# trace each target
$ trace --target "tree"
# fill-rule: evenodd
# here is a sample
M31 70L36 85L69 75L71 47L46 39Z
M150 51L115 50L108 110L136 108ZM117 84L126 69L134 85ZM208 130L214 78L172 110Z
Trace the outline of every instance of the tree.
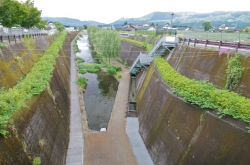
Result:
M128 24L127 21L126 22L125 21L123 25L127 25Z
M27 12L27 16L22 20L21 25L24 28L29 28L33 27L38 24L41 23L45 23L40 21L42 21L41 16L41 11L40 11L35 7L34 6L34 1L32 0L26 0L23 4L23 5Z
M204 31L207 31L213 27L211 26L210 22L203 22L202 25L204 29Z
M40 20L40 22L36 24L36 26L39 30L40 29L46 28L47 23L48 25L48 20Z
M103 30L99 30L95 35L99 37L98 38L96 41L96 48L99 54L100 53L110 64L110 59L116 57L118 52L119 52L121 46L120 43L120 38L117 32L113 30L111 30L101 29Z
M84 25L84 26L85 31L88 27L87 25Z
M27 11L23 5L17 1L11 0L5 0L1 3L0 10L0 22L3 26L11 28L12 27L17 24L21 24L22 20L27 16Z
M247 26L244 30L244 32L249 33L250 32L250 28L248 27Z
M60 22L54 22L54 26L55 25L57 30L59 31L63 31L65 29L64 25Z
M150 27L151 26L155 26L154 23L151 23Z

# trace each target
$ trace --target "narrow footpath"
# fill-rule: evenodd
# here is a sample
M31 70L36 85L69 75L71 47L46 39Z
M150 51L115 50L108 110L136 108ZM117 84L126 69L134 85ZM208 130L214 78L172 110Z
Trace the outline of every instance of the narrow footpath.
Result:
M129 85L130 77L128 73L128 69L122 66L122 79L119 84L118 89L113 108L107 131L106 132L90 133L85 133L84 162L85 165L136 165L137 163L135 158L126 133L126 113L128 105Z
M78 93L78 87L76 77L77 73L76 69L75 58L73 47L73 45L74 39L71 44L71 58L70 79L70 88L71 92L70 99L70 137L67 154L66 161L66 165L83 165L83 156L84 140L82 124L80 108Z

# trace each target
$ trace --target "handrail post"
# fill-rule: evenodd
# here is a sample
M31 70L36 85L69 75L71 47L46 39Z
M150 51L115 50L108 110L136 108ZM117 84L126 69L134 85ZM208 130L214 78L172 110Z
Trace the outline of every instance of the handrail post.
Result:
M240 47L240 43L237 43L236 48L236 52L238 52L238 48Z

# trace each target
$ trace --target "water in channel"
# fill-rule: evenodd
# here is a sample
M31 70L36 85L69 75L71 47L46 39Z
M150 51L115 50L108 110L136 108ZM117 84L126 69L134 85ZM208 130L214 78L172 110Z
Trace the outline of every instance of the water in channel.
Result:
M99 71L101 72L95 73L86 73L80 76L87 77L88 81L87 87L84 94L83 95L86 113L87 115L88 125L91 130L100 131L101 128L107 128L108 124L111 114L118 87L118 81L112 76L107 76L105 72ZM82 58L85 60L84 64L89 63L98 63L98 60L94 60L95 56L94 51L93 52L89 42L88 37L87 35L83 35L78 41L77 43L80 50L80 52L76 54L77 56Z

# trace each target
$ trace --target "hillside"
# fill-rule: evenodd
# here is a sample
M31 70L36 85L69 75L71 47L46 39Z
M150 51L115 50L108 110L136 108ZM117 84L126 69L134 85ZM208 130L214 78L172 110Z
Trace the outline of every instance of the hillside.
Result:
M104 24L99 22L93 21L81 21L78 19L63 17L42 17L43 20L47 20L53 22L58 21L65 25L72 26L81 26L85 25L89 26L91 25L95 25Z
M213 27L217 27L221 25L221 24L225 24L230 26L234 26L241 27L250 26L250 11L236 11L234 12L230 11L226 12L222 11L215 11L217 12L207 13L202 13L182 12L174 13L173 20L173 25L181 26L185 26L198 27L202 25L202 23L207 21L211 23ZM148 23L152 23L160 25L163 25L171 22L171 13L173 12L153 12L151 13L146 15L142 17L136 18L122 18L112 23L116 25L121 25L126 21L129 23L133 24Z

